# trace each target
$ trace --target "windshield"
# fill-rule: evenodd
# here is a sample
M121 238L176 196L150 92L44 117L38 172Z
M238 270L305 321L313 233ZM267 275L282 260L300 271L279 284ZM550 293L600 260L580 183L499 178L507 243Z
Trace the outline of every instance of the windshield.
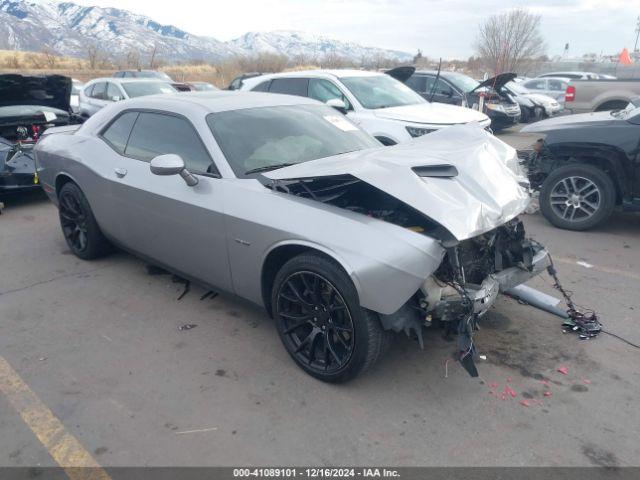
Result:
M476 88L480 83L476 80L466 75L459 73L447 73L446 78L450 81L459 89L466 93L470 92Z
M163 82L124 82L122 85L129 98L133 98L142 96L158 94L175 93L176 91L171 85Z
M518 84L518 83L511 81L505 85L509 90L518 94L522 95L530 93L528 89L523 86Z
M268 170L291 164L300 163L353 151L381 146L377 141L362 131L334 109L323 105L296 105L288 106L262 107L214 113L207 116L207 122L217 142L237 177L244 178L250 176L252 170Z
M376 109L418 104L427 102L420 95L402 83L387 75L372 75L374 76L352 77L341 77L340 80L353 94L364 108L369 109Z

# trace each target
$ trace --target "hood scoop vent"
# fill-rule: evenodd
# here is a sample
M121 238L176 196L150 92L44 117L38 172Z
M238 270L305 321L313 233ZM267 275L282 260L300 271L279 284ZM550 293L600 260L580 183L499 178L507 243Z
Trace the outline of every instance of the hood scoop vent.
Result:
M418 176L423 177L452 178L458 176L458 171L456 167L452 165L448 164L442 164L440 165L432 165L420 166L412 167L412 169Z

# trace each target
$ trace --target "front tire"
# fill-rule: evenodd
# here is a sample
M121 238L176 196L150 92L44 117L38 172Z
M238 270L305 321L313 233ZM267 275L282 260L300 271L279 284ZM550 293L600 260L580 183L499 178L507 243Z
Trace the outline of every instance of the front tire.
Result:
M615 204L615 187L610 177L602 170L591 165L579 164L562 166L551 172L542 185L540 192L540 209L547 220L557 227L565 229L579 231L591 228L606 220L613 211Z
M59 217L64 237L71 251L78 257L84 260L89 260L101 257L110 252L111 246L100 230L87 200L80 188L74 182L68 182L62 186L58 195Z
M276 276L272 291L271 304L279 335L286 349L295 362L307 373L322 381L336 383L348 381L363 372L375 363L388 345L391 333L383 330L377 315L361 307L356 290L350 278L337 263L321 255L306 253L297 256L285 263Z

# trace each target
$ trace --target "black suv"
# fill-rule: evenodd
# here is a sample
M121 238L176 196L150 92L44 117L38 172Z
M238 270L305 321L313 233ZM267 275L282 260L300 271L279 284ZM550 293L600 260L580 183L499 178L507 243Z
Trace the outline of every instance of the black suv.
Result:
M546 219L559 228L574 230L584 230L594 227L607 219L615 208L630 211L640 211L640 108L630 104L626 109L565 116L541 121L523 128L521 133L537 133L541 134L526 162L532 187L540 189L540 209Z

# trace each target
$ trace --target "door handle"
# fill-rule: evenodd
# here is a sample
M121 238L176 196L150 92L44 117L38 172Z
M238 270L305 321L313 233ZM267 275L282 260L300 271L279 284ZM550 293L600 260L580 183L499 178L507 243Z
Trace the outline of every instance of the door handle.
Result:
M117 177L119 178L123 178L127 174L127 170L124 168L115 168L114 171Z

